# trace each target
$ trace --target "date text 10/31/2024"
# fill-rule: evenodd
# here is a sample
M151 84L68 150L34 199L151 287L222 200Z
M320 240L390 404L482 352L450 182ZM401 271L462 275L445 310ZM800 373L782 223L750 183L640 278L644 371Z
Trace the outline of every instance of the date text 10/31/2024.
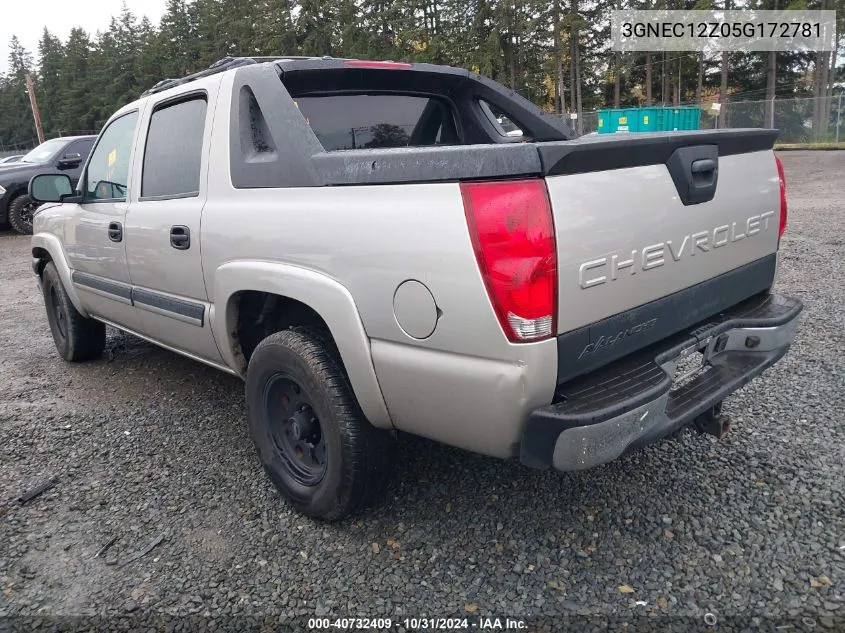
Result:
M309 618L308 623L308 630L389 630L399 626L408 631L425 630L523 630L528 627L524 620L516 618L485 617L471 618L439 618L433 617L396 619L386 618Z

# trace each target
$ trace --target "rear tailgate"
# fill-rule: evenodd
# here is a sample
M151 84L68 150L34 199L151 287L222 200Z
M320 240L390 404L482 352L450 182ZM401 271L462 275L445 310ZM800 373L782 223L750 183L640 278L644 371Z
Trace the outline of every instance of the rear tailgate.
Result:
M772 148L776 130L732 130L666 134L612 135L538 145L553 210L557 243L559 291L558 333L561 381L595 368L670 335L772 286L779 238L780 205L779 180Z

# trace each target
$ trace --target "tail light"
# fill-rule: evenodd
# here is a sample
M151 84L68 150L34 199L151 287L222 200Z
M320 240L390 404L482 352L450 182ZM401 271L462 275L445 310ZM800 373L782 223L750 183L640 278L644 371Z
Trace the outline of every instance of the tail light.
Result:
M779 239L784 234L787 224L787 212L786 189L786 185L783 166L780 158L776 156L775 158L778 172L780 192L780 211L779 234Z
M552 336L556 333L557 310L557 270L556 247L553 220L545 180L520 180L516 181L472 182L460 184L468 225L480 271L496 314L506 336L512 342L535 341Z

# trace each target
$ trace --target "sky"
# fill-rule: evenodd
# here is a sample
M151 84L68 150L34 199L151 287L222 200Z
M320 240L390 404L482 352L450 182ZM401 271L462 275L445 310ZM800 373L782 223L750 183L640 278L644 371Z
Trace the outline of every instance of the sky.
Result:
M8 68L8 44L13 34L17 36L24 47L32 53L37 61L38 45L44 26L54 35L65 41L71 29L75 26L83 27L92 37L99 30L104 31L108 26L111 17L120 14L123 2L139 19L145 15L157 26L165 10L166 0L0 0L0 72L5 72Z

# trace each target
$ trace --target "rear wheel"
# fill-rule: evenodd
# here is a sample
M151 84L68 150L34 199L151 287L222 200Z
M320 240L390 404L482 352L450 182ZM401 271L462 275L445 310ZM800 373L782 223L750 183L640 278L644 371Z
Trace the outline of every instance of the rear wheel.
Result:
M105 345L105 326L100 322L84 317L77 311L66 292L54 264L50 261L44 269L42 276L42 285L47 316L53 338L58 352L64 360L73 362L89 360L100 357Z
M250 430L261 460L270 478L294 509L305 515L329 521L339 520L377 498L385 480L384 474L392 441L388 433L375 428L366 420L355 399L333 342L321 329L302 327L271 334L257 346L249 362L246 389Z
M39 204L31 199L28 194L23 194L16 197L9 205L9 222L13 229L19 233L27 235L33 233L33 215Z

